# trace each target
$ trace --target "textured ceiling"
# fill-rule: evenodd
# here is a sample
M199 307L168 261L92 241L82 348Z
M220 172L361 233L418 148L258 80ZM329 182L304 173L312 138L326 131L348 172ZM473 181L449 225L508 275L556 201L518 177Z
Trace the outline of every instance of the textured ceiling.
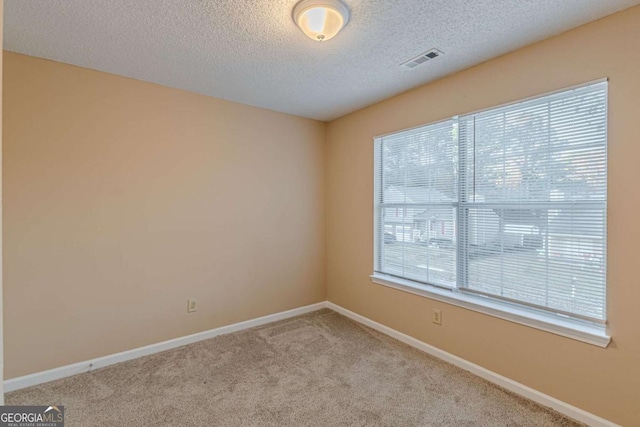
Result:
M4 49L121 75L287 113L323 120L331 120L388 97L518 48L639 3L637 0L344 0L351 11L351 21L337 37L325 43L309 40L293 23L290 12L298 0L5 0ZM398 65L435 46L446 54L411 71Z

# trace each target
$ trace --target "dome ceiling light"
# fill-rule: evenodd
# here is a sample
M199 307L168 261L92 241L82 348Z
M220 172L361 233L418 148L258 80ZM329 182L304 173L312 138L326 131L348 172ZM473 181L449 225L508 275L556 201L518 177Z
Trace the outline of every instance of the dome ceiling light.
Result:
M340 0L301 0L295 7L293 11L293 18L297 26L310 38L317 41L326 41L334 37L349 21L349 12L346 6Z

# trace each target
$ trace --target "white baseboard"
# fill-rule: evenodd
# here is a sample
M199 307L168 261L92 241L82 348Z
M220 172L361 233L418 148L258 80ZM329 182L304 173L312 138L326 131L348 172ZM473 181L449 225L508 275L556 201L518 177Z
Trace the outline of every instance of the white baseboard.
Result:
M544 406L551 408L562 414L593 427L619 427L618 425L581 409L496 373L452 354L425 343L419 340L330 302L327 302L327 308L337 312L351 319L411 346L426 353L459 367L503 388L533 401Z
M325 308L330 309L406 344L461 368L508 390L559 412L578 421L594 427L620 427L614 423L571 405L454 355L353 312L333 303L326 301L241 322L202 332L114 354L4 381L4 389L5 393L90 371L118 363L157 353L212 338L221 335L239 331L304 314Z
M4 393L9 392L90 371L118 363L157 353L212 338L221 335L239 331L312 312L327 307L327 302L318 303L245 321L182 337L98 358L15 378L4 381Z

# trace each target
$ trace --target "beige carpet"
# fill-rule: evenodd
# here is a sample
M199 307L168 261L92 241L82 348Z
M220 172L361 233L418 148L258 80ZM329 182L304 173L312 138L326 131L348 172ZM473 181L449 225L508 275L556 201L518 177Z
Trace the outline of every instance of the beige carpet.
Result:
M328 310L322 310L311 314L224 336L84 374L8 394L6 400L8 405L49 404L65 405L66 427L115 426L446 426L569 426L580 425L538 405L518 397L466 372L427 355Z

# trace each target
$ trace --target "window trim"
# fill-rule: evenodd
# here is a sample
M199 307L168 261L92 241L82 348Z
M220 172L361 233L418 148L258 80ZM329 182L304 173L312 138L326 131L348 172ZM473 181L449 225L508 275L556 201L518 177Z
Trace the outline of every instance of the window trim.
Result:
M435 125L452 119L452 117L461 117L485 112L491 110L519 104L541 98L554 95L565 92L600 83L609 82L609 78L607 77L592 80L566 87L561 88L519 99L512 101L504 102L504 103L466 112L461 114L457 114L446 118L418 125L412 127L389 132L383 134L375 135L373 138L374 140L398 134L404 132L408 132L430 125Z
M507 301L489 296L467 292L462 287L445 288L387 274L376 271L379 262L377 258L380 254L377 248L382 242L377 229L379 220L379 215L375 199L380 184L375 174L380 160L378 150L374 151L374 271L370 278L373 283L456 306L501 319L586 343L606 349L612 339L608 332L608 327L606 318L600 323L568 316L558 313ZM551 96L587 86L609 82L609 78L605 77L513 101L468 112L432 122L375 136L374 142L386 137L412 131L430 125L434 125L457 118L527 102L536 99ZM468 204L458 200L458 204Z
M607 347L611 341L611 337L607 332L606 324L599 324L567 318L542 310L520 306L519 304L510 304L504 301L467 293L460 292L457 288L446 289L380 273L375 273L369 277L373 283L399 290L484 314L579 341L603 348Z

